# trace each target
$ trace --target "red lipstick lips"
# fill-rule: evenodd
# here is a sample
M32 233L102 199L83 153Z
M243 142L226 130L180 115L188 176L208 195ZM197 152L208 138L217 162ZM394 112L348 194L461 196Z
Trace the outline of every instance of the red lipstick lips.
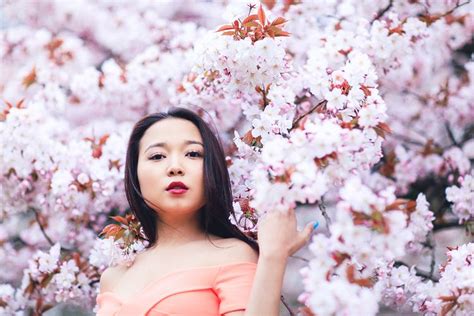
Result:
M185 193L188 189L188 188L184 183L180 182L171 182L168 186L166 190L174 194L180 194Z

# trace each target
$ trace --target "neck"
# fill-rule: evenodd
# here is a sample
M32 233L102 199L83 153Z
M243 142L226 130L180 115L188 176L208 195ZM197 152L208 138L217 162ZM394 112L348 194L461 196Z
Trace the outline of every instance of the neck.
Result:
M157 239L156 246L152 247L172 247L184 245L191 242L205 240L206 238L204 231L200 227L198 214L194 214L191 216L187 215L180 217L175 216L171 217L163 216L159 214L161 221L157 221Z

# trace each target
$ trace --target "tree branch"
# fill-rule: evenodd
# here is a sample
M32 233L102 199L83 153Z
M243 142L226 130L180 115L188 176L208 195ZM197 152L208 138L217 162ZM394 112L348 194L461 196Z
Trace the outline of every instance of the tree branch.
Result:
M439 281L436 277L432 276L427 272L423 271L419 269L415 266L416 277L417 276L418 276L427 280L429 279L430 280L434 282L438 282ZM410 269L411 267L407 264L401 261L395 261L394 264L395 267L404 266Z
M450 222L434 223L433 232L436 232L444 229L455 228L464 228L465 226L457 221L450 221Z
M291 126L290 131L295 129L298 125L299 122L306 116L310 114L315 111L318 107L325 105L327 102L327 100L323 100L318 103L306 113L301 116L297 119L293 121L292 128Z
M457 142L451 129L448 122L446 122L445 125L446 130L449 137L454 146L460 147L459 143Z
M39 226L41 231L45 238L51 246L54 246L54 243L47 234L45 230L41 221L40 215L38 211L34 208L31 208L31 209L34 213L35 214L35 218Z
M310 260L303 257L293 255L289 257L292 258L293 258L301 260L305 262L309 262Z
M431 231L428 236L426 246L427 247L431 250L431 252L430 257L431 255L430 262L430 268L429 275L431 279L433 277L436 259L435 254L435 241L433 237L433 232Z
M281 295L281 300L284 305L288 311L290 316L295 316L295 314L291 309L285 300L283 295Z
M439 16L438 19L446 16L452 13L457 9L458 9L458 8L470 3L471 1L472 0L467 0L466 2L459 4L460 1L457 1L457 3L455 7L454 7L450 10Z
M52 240L48 235L46 232L45 228L43 225L40 213L34 208L30 208L34 213L35 214L35 218L38 224L43 235L50 245L50 246L54 246L54 242ZM74 250L74 248L67 248L63 246L60 246L61 251L68 252L73 252ZM22 240L21 241L24 243Z
M376 20L380 18L388 11L389 11L393 4L393 0L389 0L389 1L388 5L384 8L378 11L377 15L372 19L371 24Z
M320 209L323 216L325 218L326 228L328 232L330 231L329 229L330 223L331 225L331 220L329 216L326 211L326 205L325 207L323 196L318 204L319 208Z
M419 146L424 147L426 144L419 141L413 139L407 136L393 132L392 131L391 136L410 144Z

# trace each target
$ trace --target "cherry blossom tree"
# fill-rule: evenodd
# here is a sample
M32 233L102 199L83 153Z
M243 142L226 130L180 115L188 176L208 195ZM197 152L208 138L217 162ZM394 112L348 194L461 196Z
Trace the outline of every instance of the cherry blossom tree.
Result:
M309 241L307 257L296 257L306 264L298 273L303 288L294 307L281 297L289 315L376 315L381 306L431 315L468 315L474 308L474 66L473 51L474 7L470 0L364 2L349 0L306 1L284 0L197 2L190 5L182 1L6 1L2 9L6 18L0 33L0 54L2 58L0 132L3 150L0 155L0 313L16 315L28 310L37 316L62 303L94 310L100 275L106 267L122 262L130 264L148 243L136 219L129 212L123 185L126 143L134 121L147 114L177 106L193 109L215 128L225 148L232 185L236 216L229 219L251 238L257 238L259 219L267 213L311 206L324 216L325 227Z

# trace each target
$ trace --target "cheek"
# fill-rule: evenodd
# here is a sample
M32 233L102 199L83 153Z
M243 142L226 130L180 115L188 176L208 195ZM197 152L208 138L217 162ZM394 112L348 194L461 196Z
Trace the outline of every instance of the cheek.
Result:
M199 194L202 200L204 198L205 190L204 173L203 171L202 171L198 173L196 181L197 185L199 188Z
M139 163L137 167L137 174L138 180L142 194L146 196L149 191L155 191L159 186L159 176L157 168L151 168L147 163L141 164Z

